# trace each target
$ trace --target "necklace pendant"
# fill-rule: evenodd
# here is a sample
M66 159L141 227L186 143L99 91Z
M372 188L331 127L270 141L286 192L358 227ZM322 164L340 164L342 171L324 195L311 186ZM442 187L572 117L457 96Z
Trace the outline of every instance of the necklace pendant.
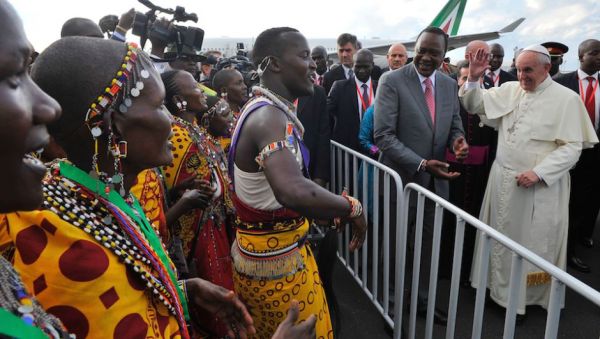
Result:
M112 176L111 180L113 184L118 184L122 182L122 176L120 174L116 174Z

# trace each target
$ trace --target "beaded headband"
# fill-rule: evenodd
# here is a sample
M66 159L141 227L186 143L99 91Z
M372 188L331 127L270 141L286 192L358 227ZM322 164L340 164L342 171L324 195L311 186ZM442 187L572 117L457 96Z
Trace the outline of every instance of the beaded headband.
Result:
M131 97L138 97L141 91L144 87L142 80L147 78L151 75L148 70L142 68L138 62L138 48L136 44L132 43L127 43L127 51L120 68L116 75L110 82L102 94L98 96L90 106L85 117L85 122L88 126L93 137L96 138L102 135L102 118L105 112L116 109L117 103L122 102L118 106L118 111L125 114L132 105L132 101Z
M228 108L229 110L229 105L225 100L221 99L220 99L206 112L206 116L211 118L217 115L222 115Z

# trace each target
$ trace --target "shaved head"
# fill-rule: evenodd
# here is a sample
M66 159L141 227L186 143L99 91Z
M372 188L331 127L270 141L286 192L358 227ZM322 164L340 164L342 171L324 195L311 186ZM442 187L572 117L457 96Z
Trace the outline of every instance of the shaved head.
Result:
M600 70L600 41L595 39L589 39L584 41L579 45L578 52L581 70L591 75Z
M59 119L49 126L49 131L60 143L62 139L70 136L83 126L88 107L94 101L119 70L127 49L126 45L118 41L84 37L68 37L56 41L42 52L37 59L32 69L32 78L43 90L59 102L63 109L63 114Z
M82 36L100 38L104 38L103 34L98 24L89 19L85 18L71 18L64 23L61 30L61 38L72 36Z
M473 40L467 44L465 51L465 59L468 59L468 56L470 53L473 54L479 49L483 49L486 53L489 53L490 49L489 45L484 41L480 40Z
M391 45L388 51L387 56L388 65L391 71L399 68L405 65L408 59L406 47L400 43L395 44Z
M490 51L490 61L489 59L490 70L494 72L501 67L503 62L504 56L504 50L503 48L500 44L494 43L490 45L489 53Z
M327 58L327 52L324 46L319 46L321 45L314 47L311 52L311 54L314 58L315 55L320 55L324 57L325 58Z
M579 47L578 48L578 54L580 58L588 51L592 49L597 48L598 44L600 44L600 41L596 39L587 39L580 43Z
M228 85L231 81L240 72L235 69L222 69L215 73L213 80L213 88L218 92L216 93L221 94L221 90Z

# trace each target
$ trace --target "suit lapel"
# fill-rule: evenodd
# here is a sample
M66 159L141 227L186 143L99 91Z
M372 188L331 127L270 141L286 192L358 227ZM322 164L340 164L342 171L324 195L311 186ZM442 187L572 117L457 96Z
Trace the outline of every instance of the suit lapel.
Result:
M578 72L576 71L574 71L572 76L571 79L570 84L571 88L575 90L576 92L576 93L580 94L579 81Z
M433 131L433 124L431 118L429 110L425 101L424 94L417 72L413 66L408 68L409 74L409 79L410 84L409 89L420 109L422 114L426 120L429 126Z
M499 75L499 86L506 82L507 80L507 72L501 69Z
M442 93L446 93L446 89L445 84L440 78L442 77L442 72L436 72L435 91L435 109L436 113L435 115L434 136L435 134L435 129L437 129L439 125L440 118L444 105Z
M485 88L488 89L495 86L491 79L488 75L485 75L483 78L483 83Z
M347 79L347 92L349 95L349 99L351 100L352 114L353 114L352 119L355 119L360 122L360 113L358 105L358 98L357 94L356 83L353 76L349 79Z

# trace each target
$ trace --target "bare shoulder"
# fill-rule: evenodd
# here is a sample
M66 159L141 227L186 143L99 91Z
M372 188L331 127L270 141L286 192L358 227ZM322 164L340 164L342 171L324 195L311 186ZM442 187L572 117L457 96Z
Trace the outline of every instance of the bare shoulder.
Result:
M284 138L286 125L288 120L283 111L276 107L271 105L267 105L259 108L248 117L243 129L245 134L248 136L259 149L272 142L280 140Z
M240 131L239 139L235 156L235 163L241 169L248 172L257 172L258 166L254 160L257 154L268 144L284 139L285 135L285 129L287 122L287 118L281 110L271 105L266 105L251 113L246 119L242 129Z

